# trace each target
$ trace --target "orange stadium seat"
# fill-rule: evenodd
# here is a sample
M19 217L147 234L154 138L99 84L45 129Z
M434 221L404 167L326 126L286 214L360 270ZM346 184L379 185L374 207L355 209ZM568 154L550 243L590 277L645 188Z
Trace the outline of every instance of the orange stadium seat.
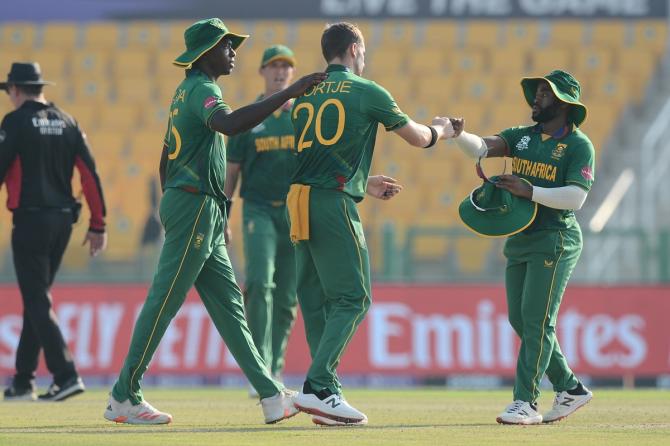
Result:
M128 133L141 126L141 120L140 111L138 107L132 104L115 103L109 103L99 108L99 128L102 130L117 131L121 133Z
M493 241L489 239L473 236L469 237L460 237L455 240L455 246L457 258L458 269L463 273L472 276L480 275L485 271L490 254L493 249Z
M498 90L494 77L482 74L476 75L473 74L461 79L460 85L462 86L461 98L470 101L474 100L481 101L489 101L496 98Z
M629 26L625 23L620 21L609 21L603 20L594 22L591 27L591 45L595 47L606 48L621 48L629 43L631 39L629 30Z
M250 37L239 50L246 50L245 46L253 47L262 50L269 46L276 44L288 44L288 25L285 21L277 20L259 20L251 23L251 28L245 33L250 34ZM232 30L243 28L237 25L233 22L225 24Z
M456 74L471 73L475 74L484 72L488 55L488 51L480 49L481 50L455 51L450 51L446 57L449 70L452 74Z
M437 50L433 48L417 48L408 53L407 69L410 74L423 75L427 73L440 74L445 71L446 59L444 51Z
M569 50L561 48L542 48L531 53L531 72L533 76L538 75L544 75L555 69L566 69L570 71L572 68L572 57L571 57L573 50Z
M366 53L366 74L369 78L381 74L393 75L402 73L406 67L407 60L407 56L404 52L385 46Z
M81 130L82 130L86 133L94 132L98 127L101 121L98 114L97 109L94 105L77 103L66 104L63 108L64 111L71 115L78 123Z
M515 47L506 46L492 49L488 52L489 66L489 72L495 75L517 76L520 77L527 72L528 59L528 53Z
M615 55L616 61L616 72L623 74L634 74L646 79L656 70L658 64L659 58L652 50L641 48L628 48L617 50Z
M380 25L381 29L379 34L380 38L379 43L389 48L396 48L396 50L407 49L411 51L416 50L418 37L416 27L413 21L407 20L382 21Z
M36 35L36 27L33 23L17 22L12 23L6 23L0 24L0 47L3 50L25 50L30 49L34 46Z
M607 73L611 71L613 63L613 51L608 48L585 48L574 51L574 71L582 76L592 73Z
M41 68L42 74L45 79L60 83L66 75L71 63L71 55L66 46L62 50L53 48L49 50L45 49L32 51L31 56L31 60L39 63Z
M80 41L80 25L73 22L49 22L44 25L42 31L41 47L54 50L69 51L79 46Z

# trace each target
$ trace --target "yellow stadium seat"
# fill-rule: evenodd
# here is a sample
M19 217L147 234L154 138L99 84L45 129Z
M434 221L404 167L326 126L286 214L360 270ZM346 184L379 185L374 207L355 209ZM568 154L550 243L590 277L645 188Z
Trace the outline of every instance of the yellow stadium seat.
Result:
M119 46L119 25L114 22L94 22L86 25L84 35L84 46L88 48L100 50L103 49L113 49Z
M484 72L484 69L486 65L486 58L488 55L488 51L483 49L477 50L472 49L467 51L450 51L446 58L449 70L453 75L458 75L464 73L471 73L475 74Z
M527 72L527 68L529 60L528 53L525 51L515 47L506 46L493 49L489 52L490 68L489 72L495 75L516 76L520 77Z
M482 101L489 101L495 99L498 91L495 80L492 76L484 75L473 75L461 78L462 92L461 98L463 98L467 101L475 100Z
M488 259L493 247L493 242L489 239L473 236L469 237L462 237L456 238L455 243L457 257L457 261L459 269L462 273L470 275L476 275L484 273Z
M550 33L548 42L548 46L552 47L577 48L585 44L585 31L587 24L579 21L566 21L556 20L550 23Z
M622 21L599 20L594 22L592 25L591 44L596 47L605 47L622 48L627 43L628 25Z
M633 96L631 90L629 83L629 78L623 75L604 74L596 76L585 78L585 102L588 97L588 103L592 103L596 102L605 101L613 106L623 104L630 101Z
M55 85L47 86L43 89L46 99L51 102L60 107L64 106L68 108L68 104L72 102L71 101L72 97L69 83L62 79L58 80L54 79L55 81ZM46 80L52 80L47 77L45 75Z
M114 104L112 103L100 108L99 115L100 122L99 125L101 130L117 131L123 133L128 133L141 125L141 118L138 107L134 105L120 103Z
M656 70L659 59L653 50L638 48L617 49L616 53L616 72L627 74L636 74L643 78L648 79L649 75Z
M195 20L171 20L173 21L164 22L166 27L166 35L165 35L167 47L171 49L175 53L173 57L176 57L185 50L184 33L189 26L195 22ZM230 29L236 33L242 33L234 29ZM227 22L226 20L226 26L229 26Z
M489 128L493 128L496 133L510 127L525 125L532 125L531 112L530 108L522 97L521 89L519 87L518 94L518 101L502 101L490 108L489 124Z
M585 48L574 52L574 72L582 75L586 75L592 73L607 73L612 70L613 60L613 51L608 48Z
M296 47L304 47L306 48L310 46L314 47L314 42L320 42L321 37L325 28L326 22L319 20L300 20L295 26L295 37L292 45ZM320 52L320 43L318 46Z
M153 53L143 50L135 50L125 49L115 53L110 64L113 74L117 77L149 77L152 73L152 69L154 64Z
M249 32L246 33L251 36L240 50L246 50L245 46L248 44L253 47L262 50L269 46L277 44L288 44L288 26L286 22L278 20L260 20L252 23L252 26ZM240 26L235 26L231 21L230 30L240 28Z
M49 50L36 50L32 52L31 57L32 60L39 63L41 68L42 74L45 79L59 83L66 75L66 73L70 66L71 60L71 55L67 47L63 47L62 50L54 48Z
M407 104L412 99L412 95L414 91L414 83L405 77L391 76L376 76L373 80L378 84L385 88L393 97L396 101L396 103L402 107L403 104Z
M428 73L437 74L442 74L445 70L445 56L444 52L438 49L426 47L427 48L416 48L409 52L407 66L410 74L420 75L424 75Z
M652 49L656 54L660 54L667 49L667 42L668 26L666 20L640 20L642 21L637 21L633 24L634 30L634 46L639 49Z
M465 23L465 36L464 43L467 48L494 48L499 46L503 40L504 30L498 21L469 21Z
M533 49L537 47L539 43L540 27L536 21L530 20L524 20L520 21L506 21L504 24L504 37L503 41L508 48L514 48L518 50Z
M556 69L570 70L572 66L571 50L560 48L544 48L531 53L531 69L532 76L539 75L544 75Z
M405 48L416 48L417 44L417 35L415 25L413 21L405 20L390 20L381 22L381 32L380 34L381 42L384 46L398 48L396 49Z
M72 62L71 73L74 78L86 78L88 79L103 78L107 77L107 74L110 67L110 62L111 56L109 51L92 48L88 50L77 50L73 55Z
M296 47L292 47L296 58L296 67L295 77L304 75L318 71L323 71L327 65L319 47L317 49L313 46L300 46Z
M603 147L604 142L614 129L622 111L622 107L618 107L611 104L594 103L596 104L588 104L588 112L586 121L580 127L593 142L596 152L599 152Z
M489 106L486 103L478 101L465 101L463 102L449 103L445 105L444 113L449 116L462 117L466 120L466 128L471 128L476 134L479 130L474 129L480 129L484 120L488 115Z
M144 131L132 133L130 144L132 156L132 158L144 166L148 166L151 170L155 169L157 171L163 147L163 138L164 136L162 132Z
M5 80L6 78L6 73L10 72L11 64L14 62L27 62L32 61L32 54L31 50L27 49L23 50L19 49L0 49L0 70L3 70L2 79Z
M100 119L95 106L90 104L71 103L67 105L62 109L69 114L78 122L80 129L87 133L94 132L98 127L100 123Z
M123 77L117 78L114 84L115 86L115 98L117 102L128 103L137 103L144 104L153 102L156 100L155 93L155 83L152 78L147 76L141 77ZM163 101L164 97L159 99Z
M42 29L42 47L54 50L68 51L75 48L79 45L79 32L80 28L78 23L73 22L47 22Z
M449 21L439 20L434 20L426 23L423 39L424 44L439 48L452 48L457 46L457 29L455 24Z
M79 103L85 103L90 104L94 103L99 104L107 103L111 98L111 88L109 83L100 79L89 79L83 78L73 80L73 100Z
M397 74L401 73L406 64L407 55L402 51L388 47L384 47L366 53L366 72L373 76L384 74Z
M240 76L258 76L258 71L261 65L262 57L265 47L260 45L245 48L236 56L235 60L234 75Z
M169 108L165 100L161 100L164 104L148 104L148 106L142 108L143 120L144 124L142 127L143 131L148 131L158 134L161 141L167 128Z
M2 48L2 52L9 50L29 49L34 46L36 34L36 28L34 24L25 22L6 22L0 25L0 48Z
M134 21L127 24L125 28L125 32L122 39L126 47L133 49L153 49L168 46L169 40L167 26L163 26L163 23L152 21Z

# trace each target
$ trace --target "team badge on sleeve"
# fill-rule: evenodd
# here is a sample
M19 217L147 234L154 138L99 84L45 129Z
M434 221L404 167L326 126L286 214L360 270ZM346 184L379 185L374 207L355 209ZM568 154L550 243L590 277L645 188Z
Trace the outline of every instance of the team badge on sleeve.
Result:
M206 98L203 104L204 108L208 109L212 108L218 101L220 99L214 96L211 96Z
M593 172L590 166L585 166L581 169L581 173L582 177L588 181L593 181Z

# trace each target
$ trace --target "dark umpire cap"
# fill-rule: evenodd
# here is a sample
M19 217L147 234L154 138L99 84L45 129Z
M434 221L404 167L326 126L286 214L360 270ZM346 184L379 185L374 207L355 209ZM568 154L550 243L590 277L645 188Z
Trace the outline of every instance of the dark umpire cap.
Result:
M7 90L8 84L21 85L53 85L53 82L43 80L42 77L40 67L38 63L24 63L14 62L8 75L7 81L3 82L0 82L0 89Z

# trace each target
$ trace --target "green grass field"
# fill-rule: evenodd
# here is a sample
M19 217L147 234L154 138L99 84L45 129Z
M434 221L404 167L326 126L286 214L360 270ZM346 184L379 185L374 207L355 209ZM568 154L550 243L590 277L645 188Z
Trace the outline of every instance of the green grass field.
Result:
M496 425L495 418L510 400L511 391L454 391L442 389L402 390L352 390L347 392L347 400L368 414L370 424L364 427L324 428L313 425L307 415L301 414L277 425L267 426L263 424L260 406L248 398L243 390L201 389L147 389L145 397L159 409L173 413L174 422L166 426L137 426L115 425L102 418L107 396L104 390L91 391L62 403L0 403L0 445L122 445L126 446L143 445L272 445L375 445L386 444L429 445L450 444L494 445L523 443L535 445L651 445L670 444L670 392L649 390L628 391L612 390L596 390L594 399L591 403L560 423L525 427ZM540 402L541 411L550 409L552 394L546 391Z

